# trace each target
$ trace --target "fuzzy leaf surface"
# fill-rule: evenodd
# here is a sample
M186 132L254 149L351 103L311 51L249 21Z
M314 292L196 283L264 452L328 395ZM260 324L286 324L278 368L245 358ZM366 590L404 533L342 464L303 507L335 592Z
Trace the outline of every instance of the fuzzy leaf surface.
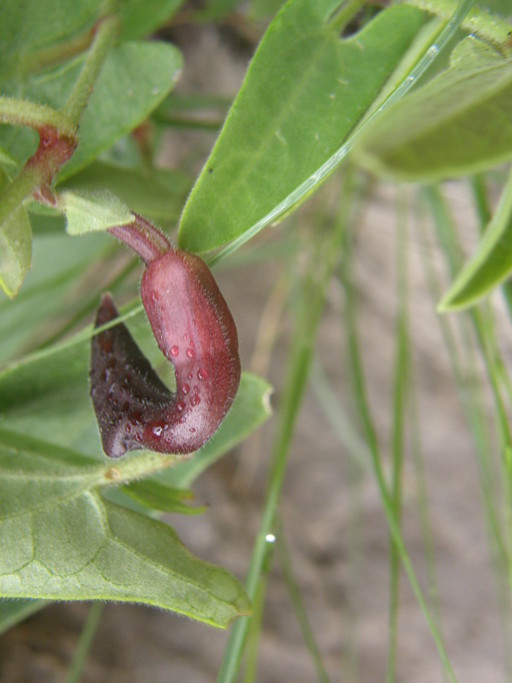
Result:
M2 550L0 558L0 592L1 596L75 600L110 599L151 604L175 611L218 627L226 627L237 615L249 613L249 604L241 584L225 570L203 562L190 554L170 527L163 523L114 504L101 496L100 489L111 482L109 466L90 464L74 453L36 439L0 429L0 539Z

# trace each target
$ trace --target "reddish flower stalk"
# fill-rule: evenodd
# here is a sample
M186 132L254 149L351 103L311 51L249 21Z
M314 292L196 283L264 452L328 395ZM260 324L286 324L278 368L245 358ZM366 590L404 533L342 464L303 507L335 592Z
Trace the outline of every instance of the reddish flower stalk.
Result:
M38 147L35 153L26 163L26 172L36 171L38 179L38 186L34 192L34 198L44 204L55 206L56 202L51 187L54 178L63 164L71 158L77 145L77 139L63 135L55 128L51 126L42 126L38 128L40 138Z
M91 394L100 429L104 450L110 457L119 457L129 450L145 448L164 453L188 454L198 449L214 434L233 402L239 383L241 372L235 323L209 269L199 257L171 247L164 236L148 222L137 215L135 224L113 228L111 232L137 251L148 265L142 279L141 296L148 318L161 351L174 366L176 379L176 392L171 392L161 381L139 349L125 326L120 324L96 335L92 343L91 374ZM109 294L102 299L96 322L97 327L115 319L119 315Z

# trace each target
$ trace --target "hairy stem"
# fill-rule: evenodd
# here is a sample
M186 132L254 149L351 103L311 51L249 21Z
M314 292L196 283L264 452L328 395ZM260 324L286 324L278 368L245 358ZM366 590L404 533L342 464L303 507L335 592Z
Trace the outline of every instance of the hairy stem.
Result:
M110 227L108 231L131 248L148 264L164 255L166 253L171 250L171 245L165 236L154 226L148 221L138 214L134 214L135 220L133 223Z

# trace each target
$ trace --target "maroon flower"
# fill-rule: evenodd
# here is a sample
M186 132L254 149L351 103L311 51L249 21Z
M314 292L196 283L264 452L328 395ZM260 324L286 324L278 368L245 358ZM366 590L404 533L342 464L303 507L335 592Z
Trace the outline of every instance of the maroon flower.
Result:
M236 326L226 303L209 269L199 257L170 247L160 233L156 239L153 227L138 217L144 230L144 248L134 247L132 226L130 238L125 240L141 254L147 263L141 286L142 301L158 345L175 370L176 392L171 392L162 382L136 344L124 324L119 324L93 337L91 363L91 393L105 453L111 457L119 457L129 450L145 448L164 453L188 454L195 451L211 438L228 411L236 394L241 374ZM96 320L96 328L114 319L119 315L109 294L103 296ZM124 226L111 231L123 240Z

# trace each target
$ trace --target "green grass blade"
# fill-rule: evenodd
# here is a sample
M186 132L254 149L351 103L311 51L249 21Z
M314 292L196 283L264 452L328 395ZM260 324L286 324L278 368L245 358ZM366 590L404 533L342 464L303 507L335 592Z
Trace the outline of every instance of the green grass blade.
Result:
M351 366L353 371L354 392L363 429L370 451L373 469L390 532L399 554L403 566L419 605L428 625L443 666L451 683L455 683L456 678L435 620L422 592L401 532L399 523L396 517L392 496L385 478L381 462L381 454L377 436L367 397L366 385L360 351L361 346L359 340L356 318L356 304L349 276L349 256L348 251L343 274L346 291L346 315L344 321L348 336L348 342Z
M475 254L457 275L454 282L439 304L439 311L444 312L464 308L472 305L508 277L512 271L512 171L510 171L508 179L503 189L500 201L477 249Z
M255 596L262 571L273 543L272 533L274 529L277 509L286 472L295 425L306 387L312 360L317 328L323 309L327 285L335 266L340 247L340 238L345 225L346 214L339 217L332 236L328 242L324 241L323 258L315 260L312 271L301 289L302 304L290 352L285 387L276 438L274 444L268 485L262 519L258 535L255 541L250 565L245 584L247 593L250 599ZM233 626L218 677L218 683L230 683L235 680L247 635L249 624L248 619L241 619ZM347 185L347 192L350 192L350 178ZM343 207L348 206L347 202L339 204Z
M409 390L410 350L408 311L408 258L405 207L403 201L398 201L398 219L396 245L398 315L396 327L396 347L393 396L392 461L392 474L391 493L395 518L400 527L402 514L402 482L404 451L404 439L406 424L406 413ZM387 683L393 683L396 676L396 661L398 645L398 614L399 606L400 556L395 542L391 537L390 560L389 640L387 676Z

